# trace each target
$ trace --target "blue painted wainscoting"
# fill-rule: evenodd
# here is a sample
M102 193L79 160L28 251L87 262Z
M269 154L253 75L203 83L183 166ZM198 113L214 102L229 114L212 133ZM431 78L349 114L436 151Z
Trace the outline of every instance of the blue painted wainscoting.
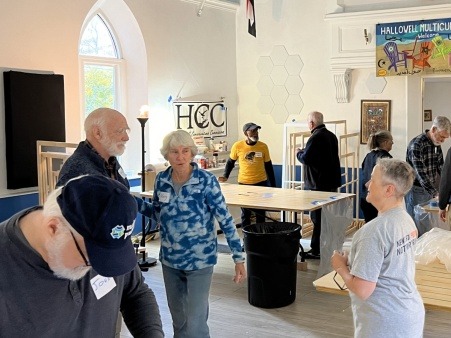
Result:
M7 219L19 211L38 204L38 193L37 193L20 194L22 195L0 197L0 222ZM274 165L274 170L276 179L276 183L277 187L281 187L282 167L281 165ZM141 215L138 215L135 225L134 234L136 234L140 232L142 228L141 221ZM140 178L134 178L129 180L131 186L140 186ZM359 217L363 218L363 214Z

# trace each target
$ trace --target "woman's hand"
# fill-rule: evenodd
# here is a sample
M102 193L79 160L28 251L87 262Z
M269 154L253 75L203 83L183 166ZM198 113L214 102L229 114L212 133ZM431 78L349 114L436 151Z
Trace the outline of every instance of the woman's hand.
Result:
M336 250L335 249L331 258L331 264L334 270L338 272L339 269L347 268L348 254L347 252L340 252Z
M235 263L235 275L233 279L234 282L236 283L240 283L244 281L245 280L247 276L244 264L244 262L242 263Z
M358 277L356 277L351 274L347 265L348 259L348 252L340 252L335 249L331 258L331 264L333 268L342 278L346 285L349 290L358 296L361 300L365 300L370 297L376 287L376 283L374 282L367 281Z

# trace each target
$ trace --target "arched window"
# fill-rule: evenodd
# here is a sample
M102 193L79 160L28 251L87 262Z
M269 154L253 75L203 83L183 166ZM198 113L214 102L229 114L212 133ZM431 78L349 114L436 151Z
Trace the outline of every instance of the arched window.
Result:
M121 165L129 178L133 177L140 170L141 152L131 150L140 148L141 144L139 123L136 118L139 113L139 107L148 103L148 79L147 52L143 36L136 19L124 0L114 1L97 1L88 13L81 29L78 49L80 78L80 139L85 136L83 125L87 114L101 106L111 107L122 113L126 118L131 129L128 150L120 158ZM149 122L147 128L150 134ZM145 144L151 144L147 139ZM134 88L128 91L127 88Z
M120 110L121 93L120 84L123 62L120 55L120 50L112 30L107 23L107 22L100 14L96 14L86 25L81 38L79 48L79 53L81 65L82 92L81 94L83 106L84 118L93 110L100 107L108 107Z

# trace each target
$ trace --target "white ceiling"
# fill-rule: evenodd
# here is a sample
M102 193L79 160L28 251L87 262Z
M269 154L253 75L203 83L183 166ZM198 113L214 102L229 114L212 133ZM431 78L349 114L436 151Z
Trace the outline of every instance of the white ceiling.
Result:
M369 10L382 9L389 9L398 8L413 7L431 5L449 4L450 0L337 0L337 5L344 7L345 11Z
M337 5L341 6L347 10L351 11L354 10L363 10L386 9L406 7L412 7L430 5L448 4L451 0L336 0ZM240 5L240 3L246 4L245 0L206 0L206 4L215 2L219 3L234 4ZM203 0L190 0L190 1L202 3L205 1ZM272 1L283 2L283 0L265 0L268 1ZM262 0L255 0L256 6L258 5L258 1ZM302 1L304 0L297 0Z

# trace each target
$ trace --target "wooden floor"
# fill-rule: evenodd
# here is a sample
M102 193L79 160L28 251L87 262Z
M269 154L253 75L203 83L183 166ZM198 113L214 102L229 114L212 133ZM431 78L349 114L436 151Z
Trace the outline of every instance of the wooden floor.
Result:
M297 292L295 302L286 307L274 309L263 309L255 307L249 304L247 298L247 283L238 285L232 282L234 267L230 254L219 254L219 259L214 272L210 295L210 316L208 322L212 338L253 337L257 338L294 337L353 337L353 323L349 297L318 292L313 287L312 282L316 277L318 261L309 261L309 271L297 271ZM171 319L166 300L161 268L159 261L157 266L144 273L147 284L152 288L157 298L159 305L166 337L173 337ZM427 311L424 336L432 338L450 337L451 325L451 312ZM158 257L159 240L147 242L150 257ZM123 324L121 333L121 337L132 337Z

